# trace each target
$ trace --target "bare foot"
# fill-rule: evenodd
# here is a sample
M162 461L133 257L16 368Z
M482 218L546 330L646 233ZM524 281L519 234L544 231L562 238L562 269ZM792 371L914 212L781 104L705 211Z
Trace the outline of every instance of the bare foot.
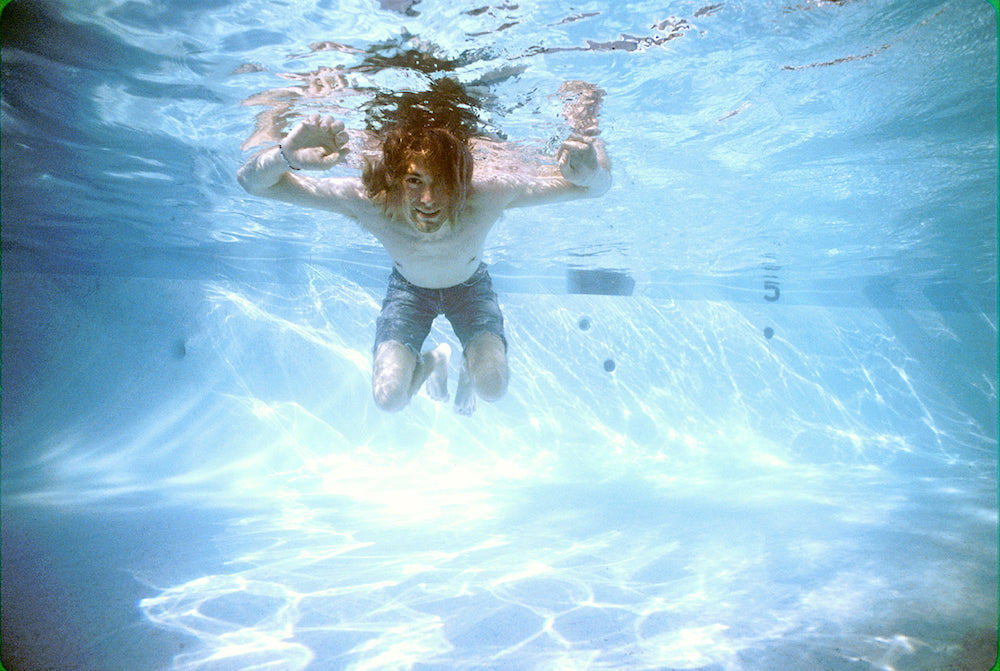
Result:
M447 402L449 398L447 379L451 348L447 343L442 343L432 351L424 355L424 365L431 366L431 371L425 383L425 389L432 400L439 402Z
M456 413L466 416L471 416L475 410L476 406L476 395L471 380L463 362L460 374L455 400L455 404L454 408Z

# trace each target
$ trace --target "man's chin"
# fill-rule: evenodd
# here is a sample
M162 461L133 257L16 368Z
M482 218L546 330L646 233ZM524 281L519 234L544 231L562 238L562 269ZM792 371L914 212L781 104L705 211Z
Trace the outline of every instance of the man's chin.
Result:
M413 223L418 230L424 233L432 233L440 229L444 222L444 218L439 215L430 219L417 216L413 217Z

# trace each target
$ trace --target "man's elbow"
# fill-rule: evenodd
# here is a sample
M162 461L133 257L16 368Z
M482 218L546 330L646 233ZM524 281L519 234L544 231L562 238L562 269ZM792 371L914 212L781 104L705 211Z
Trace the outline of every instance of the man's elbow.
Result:
M607 153L605 144L602 140L598 139L594 141L594 148L596 153L597 165L597 169L589 186L588 184L588 197L598 197L602 196L610 190L612 183L611 163Z
M610 169L605 170L605 176L600 187L600 193L597 195L603 195L608 192L611 188L613 184L613 178Z
M261 195L261 190L256 182L251 177L250 172L247 168L247 166L242 166L236 176L237 181L244 190L253 195Z
M598 174L587 188L585 197L590 198L596 198L604 195L610 190L613 180L610 170L605 169Z

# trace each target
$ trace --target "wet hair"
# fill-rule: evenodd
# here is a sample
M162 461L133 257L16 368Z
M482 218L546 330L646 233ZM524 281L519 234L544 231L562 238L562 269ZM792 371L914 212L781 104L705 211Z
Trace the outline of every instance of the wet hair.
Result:
M397 92L391 91L382 91L375 93L371 100L362 105L367 130L381 137L392 129L444 128L460 139L468 139L479 134L479 115L483 110L481 102L470 94L462 84L453 79L445 77L432 82L426 90Z
M397 209L402 202L403 192L402 183L411 163L418 160L426 166L435 182L441 184L449 194L449 218L461 210L470 195L473 167L470 142L477 134L479 101L468 94L464 86L452 78L444 77L432 82L427 90L377 93L364 107L367 129L381 140L382 156L376 161L368 161L361 177L369 197L381 203L387 214Z
M418 127L414 128L396 127L388 130L382 135L382 156L376 161L367 162L362 175L362 180L369 198L381 204L387 213L392 213L401 205L403 196L403 180L412 162L419 161L427 168L435 182L441 184L449 195L447 217L452 217L463 208L470 195L473 170L473 158L467 141L447 129L436 127Z

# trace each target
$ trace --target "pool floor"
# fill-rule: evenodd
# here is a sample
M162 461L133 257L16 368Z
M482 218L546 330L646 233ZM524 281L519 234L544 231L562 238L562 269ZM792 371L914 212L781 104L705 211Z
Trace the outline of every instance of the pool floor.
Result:
M7 669L746 669L986 669L996 659L996 427L981 416L996 378L977 347L991 340L990 315L935 310L933 302L893 307L872 293L853 308L591 295L503 295L513 377L508 396L466 418L420 394L402 414L384 415L369 400L370 344L380 291L346 281L269 285L237 282L3 273L3 661ZM442 324L430 339L454 339Z

